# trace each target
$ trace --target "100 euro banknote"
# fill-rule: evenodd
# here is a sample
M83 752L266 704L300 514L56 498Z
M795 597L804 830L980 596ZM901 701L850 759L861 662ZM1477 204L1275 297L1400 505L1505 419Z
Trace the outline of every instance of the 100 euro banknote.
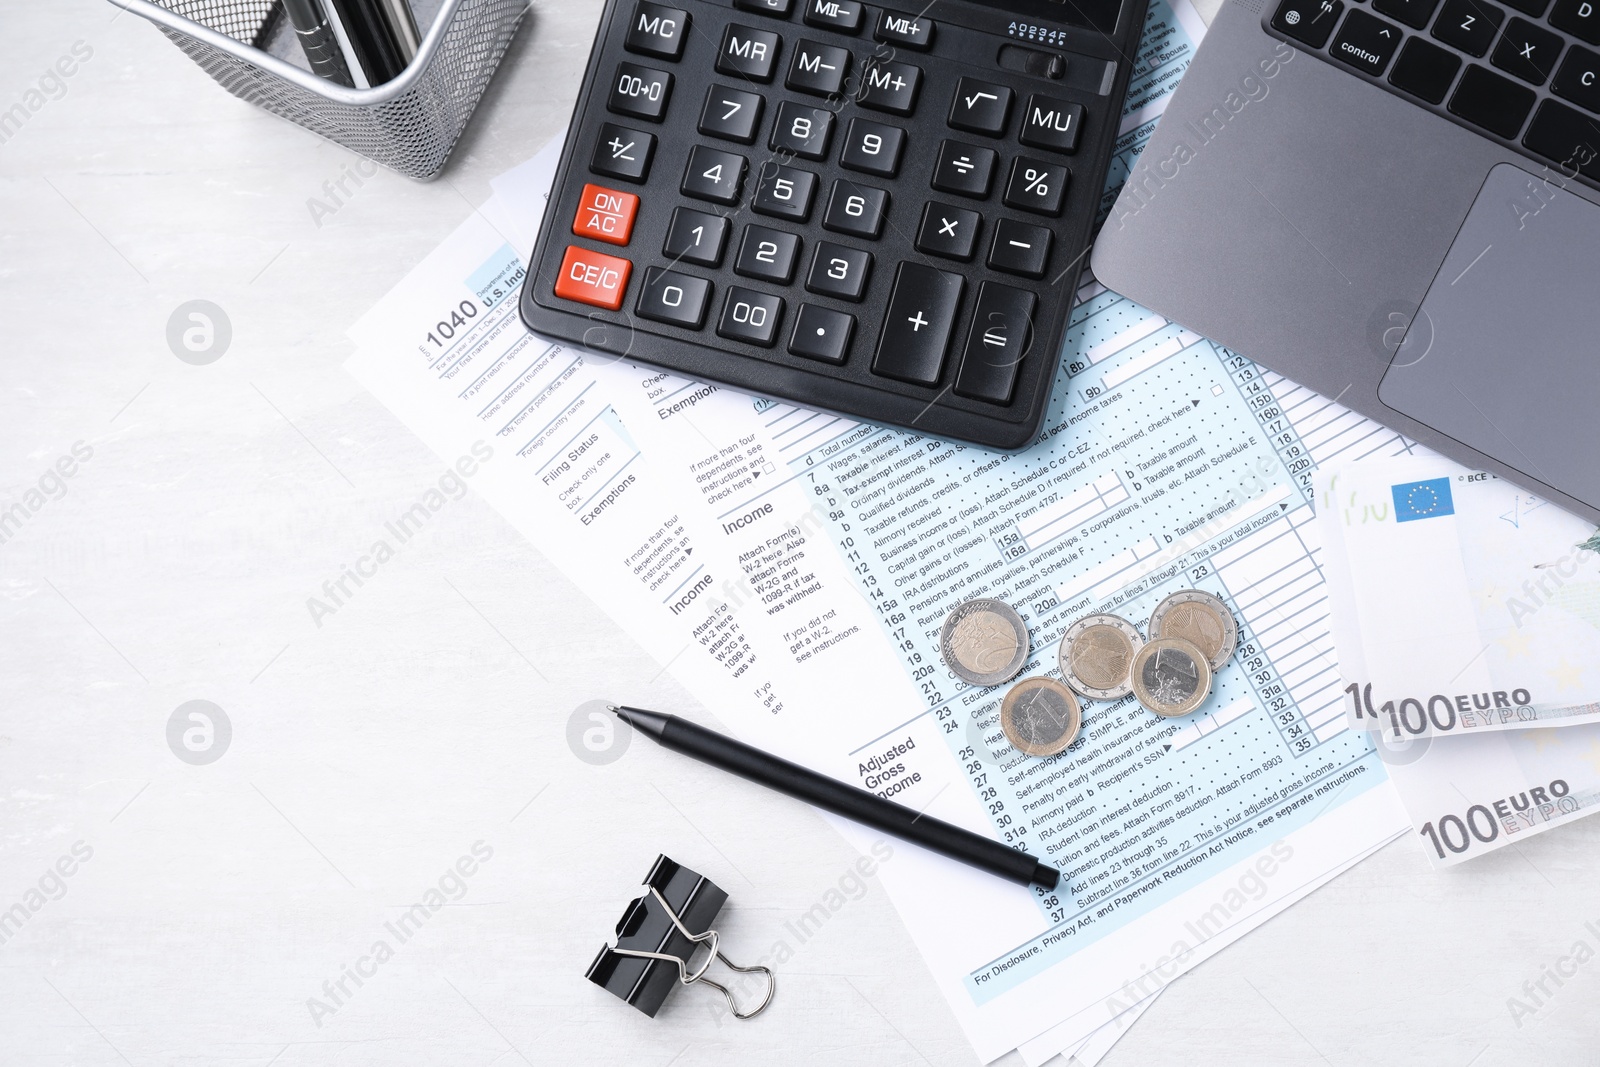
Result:
M1351 725L1395 739L1427 737L1600 722L1600 554L1583 545L1595 532L1594 526L1491 474L1468 470L1440 457L1427 454L1367 461L1320 473L1316 485L1324 570L1331 592L1332 625Z

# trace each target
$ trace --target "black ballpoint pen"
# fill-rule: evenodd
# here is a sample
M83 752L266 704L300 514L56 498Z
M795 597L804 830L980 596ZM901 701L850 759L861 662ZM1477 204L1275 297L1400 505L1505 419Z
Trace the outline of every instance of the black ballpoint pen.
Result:
M1061 874L1033 856L981 835L909 809L863 789L833 779L675 716L647 710L609 705L615 714L665 747L805 801L823 809L1023 885L1035 885L1048 890L1056 888Z

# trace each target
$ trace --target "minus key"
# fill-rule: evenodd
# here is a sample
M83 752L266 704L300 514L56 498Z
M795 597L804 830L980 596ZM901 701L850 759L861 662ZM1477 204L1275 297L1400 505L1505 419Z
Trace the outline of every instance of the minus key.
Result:
M1046 270L1053 236L1049 229L1023 223L1010 219L1000 219L997 225L986 263L991 269L1033 278L1041 278Z

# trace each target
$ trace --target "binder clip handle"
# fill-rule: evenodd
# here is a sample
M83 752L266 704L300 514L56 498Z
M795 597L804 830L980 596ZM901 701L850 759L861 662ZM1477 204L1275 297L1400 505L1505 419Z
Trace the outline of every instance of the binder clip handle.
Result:
M654 885L647 885L648 889L673 924L694 945L704 945L708 951L704 961L691 974L684 958L672 954L616 947L609 950L616 954L671 962L678 968L680 984L688 986L699 982L724 994L734 1018L741 1020L749 1019L761 1013L771 1002L775 994L776 981L774 972L764 965L742 966L735 964L719 951L717 930L709 929L700 934L694 934L683 924L677 913ZM714 960L719 960L731 970L743 973L764 973L767 979L766 993L760 1003L748 1010L741 1010L732 992L725 986L704 976Z

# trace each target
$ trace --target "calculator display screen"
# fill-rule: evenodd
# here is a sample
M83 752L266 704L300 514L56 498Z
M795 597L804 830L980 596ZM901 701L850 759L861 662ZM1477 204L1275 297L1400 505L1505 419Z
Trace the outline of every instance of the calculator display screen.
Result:
M1033 27L1019 20L1038 19L1046 23L1063 23L1092 29L1109 34L1115 30L1121 0L983 0L984 5L1018 15L1017 37L1024 39L1039 39L1039 34L1028 32ZM1048 36L1048 26L1041 26L1037 29Z

